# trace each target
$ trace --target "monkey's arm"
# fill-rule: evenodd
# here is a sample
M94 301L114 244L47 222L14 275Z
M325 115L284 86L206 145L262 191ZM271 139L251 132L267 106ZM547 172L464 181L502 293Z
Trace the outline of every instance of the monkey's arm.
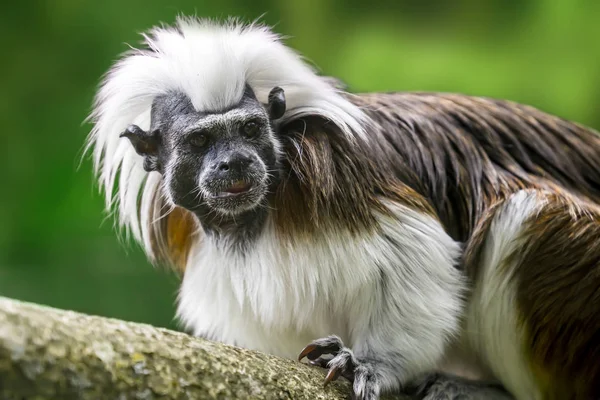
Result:
M346 346L337 336L315 340L300 354L318 362L322 354L333 354L334 358L328 363L331 368L328 379L333 379L342 374L353 382L354 394L360 399L377 399L382 392L398 389L416 376L434 370L444 353L448 342L458 331L463 308L462 298L464 287L462 275L455 265L461 248L445 232L436 218L393 202L390 207L391 216L380 219L380 231L373 245L372 254L378 255L377 266L378 270L371 282L352 295L353 300L348 306L349 342Z

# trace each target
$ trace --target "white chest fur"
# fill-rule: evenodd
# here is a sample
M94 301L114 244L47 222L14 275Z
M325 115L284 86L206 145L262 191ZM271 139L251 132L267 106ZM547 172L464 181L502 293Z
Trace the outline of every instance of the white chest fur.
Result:
M334 333L347 338L347 330L344 324L347 306L353 294L373 280L370 263L365 261L365 247L369 244L346 235L324 235L321 240L289 243L281 240L272 226L268 226L249 251L244 255L227 253L213 243L207 242L194 254L185 276L180 295L179 316L195 334L207 334L217 340L292 358L311 340Z
M284 242L269 223L245 256L225 252L209 240L196 249L190 259L181 288L178 315L187 328L197 335L205 335L216 340L291 358L295 358L303 346L316 338L334 334L338 335L350 345L357 330L352 321L364 321L363 316L371 313L379 307L383 272L388 276L393 269L392 285L399 288L394 294L398 303L406 305L406 326L412 325L410 304L414 303L415 287L402 290L402 282L431 282L432 270L441 272L433 274L441 280L452 274L451 269L459 252L458 245L449 238L434 219L397 204L390 204L393 214L379 217L379 230L367 235L355 236L340 231L324 233L317 238Z

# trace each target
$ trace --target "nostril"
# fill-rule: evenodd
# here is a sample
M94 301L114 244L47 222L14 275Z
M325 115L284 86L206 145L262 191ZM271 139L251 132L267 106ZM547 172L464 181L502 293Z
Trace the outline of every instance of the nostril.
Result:
M225 172L229 170L229 164L225 162L221 162L218 166L219 171L221 171Z

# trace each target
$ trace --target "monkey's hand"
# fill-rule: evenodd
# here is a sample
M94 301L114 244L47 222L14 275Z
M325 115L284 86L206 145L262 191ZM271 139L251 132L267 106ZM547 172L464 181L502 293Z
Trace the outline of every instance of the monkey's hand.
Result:
M353 398L359 400L374 400L379 398L380 385L377 381L377 377L373 368L369 363L356 358L351 349L345 347L342 341L339 337L334 335L315 340L304 348L299 356L299 361L305 357L314 365L319 365L323 367L330 368L324 382L325 385L341 376L345 377L353 383ZM329 358L325 356L333 356L333 358Z
M312 365L317 365L329 369L324 384L326 385L342 376L353 383L353 389L352 398L360 400L374 400L379 397L380 387L373 365L367 362L358 360L354 355L351 349L347 348L339 337L334 335L315 340L304 348L299 356L299 361L306 357ZM404 387L402 392L423 400L511 400L515 399L500 385L495 383L471 381L467 379L453 376L434 373L428 374Z

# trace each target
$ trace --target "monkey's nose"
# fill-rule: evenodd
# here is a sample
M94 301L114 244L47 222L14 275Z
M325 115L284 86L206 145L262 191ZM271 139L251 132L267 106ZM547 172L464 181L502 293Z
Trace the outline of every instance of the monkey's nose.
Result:
M242 173L253 163L253 159L246 155L237 153L226 158L216 164L215 169L220 173L226 173L231 172Z

